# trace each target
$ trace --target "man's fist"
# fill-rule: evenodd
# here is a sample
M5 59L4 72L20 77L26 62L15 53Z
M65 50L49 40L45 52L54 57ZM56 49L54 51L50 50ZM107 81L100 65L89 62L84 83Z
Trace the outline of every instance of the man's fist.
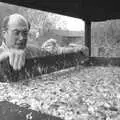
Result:
M19 70L24 66L25 62L25 51L23 50L10 49L8 50L4 50L0 55L0 61L4 60L5 58L9 57L9 62L11 66L12 66L14 70Z
M25 62L25 54L24 50L19 50L11 49L9 52L9 62L11 66L12 66L14 70L19 70L24 66Z

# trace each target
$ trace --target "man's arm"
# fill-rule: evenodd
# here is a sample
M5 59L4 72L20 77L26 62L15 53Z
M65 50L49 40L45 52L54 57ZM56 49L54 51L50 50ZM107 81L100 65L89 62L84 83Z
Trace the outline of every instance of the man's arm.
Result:
M8 57L9 55L8 51L6 51L2 48L0 48L0 61L2 61Z
M41 48L38 47L34 45L29 44L26 48L25 50L26 58L27 59L38 57L43 57L49 55L50 55L50 53L46 51L45 51Z

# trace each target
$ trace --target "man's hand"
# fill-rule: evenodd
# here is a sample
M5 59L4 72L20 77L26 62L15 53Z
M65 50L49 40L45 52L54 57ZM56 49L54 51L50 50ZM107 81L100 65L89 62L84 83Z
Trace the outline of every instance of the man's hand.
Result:
M9 57L9 62L11 66L12 66L14 70L19 70L24 66L25 62L25 51L23 50L9 49L11 50L3 50L3 51L0 55L0 61L2 61L8 57Z
M11 66L12 66L14 70L19 70L24 66L25 62L25 54L24 50L20 50L13 49L9 50L9 62Z

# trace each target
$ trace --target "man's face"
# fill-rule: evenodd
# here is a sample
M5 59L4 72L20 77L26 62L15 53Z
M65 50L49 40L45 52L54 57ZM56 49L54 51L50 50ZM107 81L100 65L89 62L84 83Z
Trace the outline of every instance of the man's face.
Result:
M29 29L28 31L28 26L24 20L20 20L18 21L17 21L9 23L8 28L8 29L9 30L5 31L4 36L6 43L7 47L10 48L20 49L24 49L26 46L28 34Z

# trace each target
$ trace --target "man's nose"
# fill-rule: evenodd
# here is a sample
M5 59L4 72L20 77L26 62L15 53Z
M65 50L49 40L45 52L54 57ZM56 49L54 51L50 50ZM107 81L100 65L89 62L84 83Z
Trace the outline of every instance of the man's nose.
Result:
M26 36L22 33L20 33L19 36L19 40L23 40L27 38L27 36Z
M24 37L21 32L19 35L19 40L23 40L24 38Z

